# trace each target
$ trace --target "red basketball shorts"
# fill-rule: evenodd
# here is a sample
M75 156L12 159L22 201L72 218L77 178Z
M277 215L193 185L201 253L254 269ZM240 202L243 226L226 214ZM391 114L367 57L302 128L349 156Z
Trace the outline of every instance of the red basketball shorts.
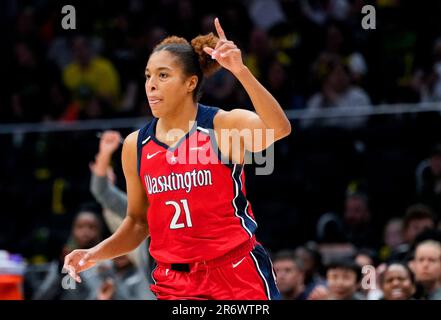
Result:
M279 299L280 295L275 282L275 276L270 258L265 249L253 238L241 245L224 256L209 261L186 264L166 264L159 262L151 274L154 282L151 286L152 292L161 300L179 300L183 299L194 300L269 300Z

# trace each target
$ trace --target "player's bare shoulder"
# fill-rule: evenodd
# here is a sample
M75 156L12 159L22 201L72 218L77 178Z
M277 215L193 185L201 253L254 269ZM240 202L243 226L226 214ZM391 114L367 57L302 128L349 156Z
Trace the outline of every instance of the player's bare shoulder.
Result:
M140 130L136 130L128 135L124 140L124 145L129 145L129 146L133 145L135 146L137 145L137 141L139 133Z
M138 138L139 130L138 130L129 134L125 139L123 144L122 155L122 161L124 172L127 172L132 170L128 170L128 168L133 167L134 163L135 165L137 161L137 142Z
M223 128L224 125L226 120L226 117L228 113L229 112L222 109L219 109L217 113L215 115L213 119L213 125L214 129L219 129Z
M245 119L251 115L256 115L248 110L236 108L229 111L224 110L220 109L215 116L213 120L213 124L215 129L230 129L240 127L239 125L241 120Z

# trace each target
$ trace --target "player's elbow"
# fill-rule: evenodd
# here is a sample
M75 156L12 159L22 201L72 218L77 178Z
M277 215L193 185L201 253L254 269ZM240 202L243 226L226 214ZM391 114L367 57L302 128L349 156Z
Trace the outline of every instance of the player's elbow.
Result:
M288 119L287 121L286 119L285 123L276 130L275 135L276 140L278 140L290 135L292 128L291 130L291 125Z

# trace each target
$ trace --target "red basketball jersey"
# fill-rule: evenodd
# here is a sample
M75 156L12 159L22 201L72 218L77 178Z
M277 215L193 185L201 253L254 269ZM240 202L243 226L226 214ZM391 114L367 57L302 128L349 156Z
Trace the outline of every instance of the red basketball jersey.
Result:
M249 203L246 197L243 165L233 164L223 161L215 139L213 128L213 118L219 109L198 104L196 120L187 134L174 146L170 147L155 138L156 118L139 131L138 140L138 171L146 192L149 203L147 218L151 237L150 246L150 253L155 260L166 263L185 263L209 260L223 255L253 236L257 226Z

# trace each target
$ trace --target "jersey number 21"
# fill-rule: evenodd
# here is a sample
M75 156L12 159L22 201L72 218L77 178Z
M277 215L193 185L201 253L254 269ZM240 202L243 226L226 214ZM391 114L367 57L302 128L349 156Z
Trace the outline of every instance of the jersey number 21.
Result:
M171 205L174 207L175 211L174 215L170 224L170 229L178 229L186 227L192 227L192 223L189 209L187 200L185 199L180 200L180 201L184 210L186 219L186 225L183 223L177 223L180 217L182 210L181 211L181 206L178 202L172 201L168 201L164 203L167 205Z

